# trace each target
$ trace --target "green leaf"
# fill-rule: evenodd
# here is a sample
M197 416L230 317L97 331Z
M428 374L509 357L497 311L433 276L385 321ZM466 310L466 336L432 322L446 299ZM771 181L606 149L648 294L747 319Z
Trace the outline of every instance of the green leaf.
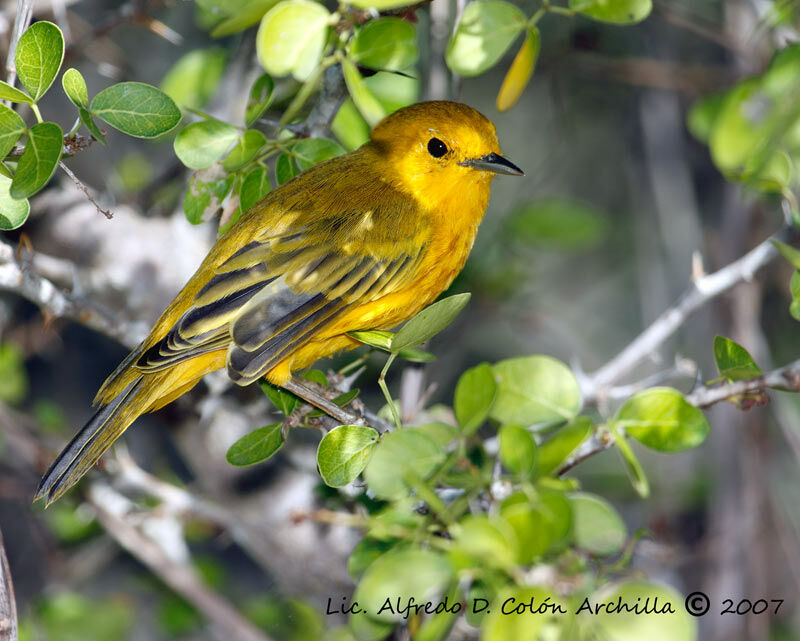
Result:
M187 220L193 224L201 224L216 214L222 206L223 200L228 193L233 183L234 177L226 173L217 165L208 169L195 172L191 175L184 200L184 210Z
M15 62L18 77L30 94L34 102L38 102L51 86L59 71L64 57L64 40L61 30L53 23L46 21L39 21L30 26L19 39L15 55Z
M228 57L227 51L219 46L203 49L195 49L184 55L175 62L165 76L161 84L161 90L175 102L186 107L197 109L202 109L215 93L226 68Z
M226 459L232 466L246 466L261 462L267 459L277 452L284 442L282 430L282 423L278 422L255 430L236 441L228 450L226 454Z
M395 352L422 344L446 328L467 304L471 295L467 293L461 293L445 298L425 308L405 323L392 339L391 350Z
M277 159L275 167L276 181L278 185L284 184L294 177L299 173L292 158L287 154L280 154Z
M125 82L112 85L96 95L90 103L90 114L99 118L118 130L131 136L143 138L154 138L169 132L177 126L181 119L181 111L170 97L155 87L141 82Z
M296 164L301 172L306 170L320 162L343 154L347 151L338 143L332 140L325 138L309 138L301 140L294 145L292 149Z
M33 102L32 98L22 91L8 84L7 82L0 80L0 99L7 100L18 103L23 103L30 104Z
M703 143L708 144L709 140L722 106L726 98L726 92L716 92L703 97L692 105L687 117L687 127L692 135L698 140Z
M454 578L453 568L445 557L438 552L429 549L395 548L374 561L365 571L353 595L353 602L358 601L361 608L367 612L371 618L386 622L394 622L403 620L403 613L384 607L387 601L394 602L398 599L407 604L411 598L417 603L424 603L442 592Z
M22 350L14 343L4 340L0 345L0 401L13 405L18 405L26 398L29 388L28 378L24 363L24 356Z
M500 569L509 569L515 566L518 553L518 545L514 531L504 520L482 514L468 514L457 525L452 527L453 535L453 553L455 559L467 558L467 567L481 567L485 565Z
M258 31L256 45L259 62L267 72L274 76L284 76L291 73L296 79L302 82L307 80L318 67L327 38L330 13L323 5L309 0L283 0L267 12L262 19Z
M410 5L414 4L414 0L351 0L347 3L354 7L365 9L375 9L379 11L382 11Z
M454 400L454 410L456 418L463 434L468 435L472 434L481 426L488 416L497 392L497 387L491 366L485 362L464 372L461 376L456 386Z
M578 617L585 618L589 637L609 641L639 641L643 639L650 641L694 641L698 638L697 619L689 615L684 605L684 597L671 587L640 580L630 580L619 583L606 585L597 592L586 597L589 603L598 607L597 613L582 612ZM629 611L615 608L620 602L626 604L659 604L660 608L667 604L672 604L672 612L665 614L648 611Z
M413 641L446 641L451 638L450 634L453 627L461 614L452 605L463 602L463 595L457 584L453 584L440 603L446 603L448 607L434 610L432 614L423 619L421 624L413 636Z
M719 335L714 337L714 357L720 376L730 382L760 377L763 373L745 348L730 339Z
M102 144L106 146L106 141L103 132L98 128L91 115L88 111L82 108L79 108L79 113L81 121L94 138Z
M348 332L348 336L358 341L370 346L387 351L391 351L391 342L394 335L392 332L381 330L359 330Z
M532 27L527 30L526 36L503 81L496 100L496 106L499 111L505 111L511 108L518 100L527 86L534 70L540 49L540 32L536 27Z
M603 556L615 554L621 551L624 546L627 536L625 525L621 518L611 504L601 497L589 493L576 492L568 495L572 507L573 519L572 539L577 546L591 553Z
M276 4L278 0L250 0L249 2L245 2L243 6L230 7L230 3L225 3L227 8L234 9L229 12L229 17L225 19L213 28L210 34L212 38L221 38L246 29L254 25L259 22L266 12Z
M240 200L240 209L243 213L251 208L271 191L271 186L267 169L260 166L253 169L246 174L239 192Z
M458 435L458 429L455 427L446 423L437 421L413 427L414 429L428 436L442 447L446 447L456 439Z
M525 495L519 493L509 497L501 507L500 516L513 530L518 541L516 563L526 565L545 554L555 540L555 534L554 529L542 510L531 504Z
M416 62L418 55L414 25L406 20L394 17L386 17L368 22L356 32L355 36L351 41L349 53L355 62L362 66L377 70L402 70L408 68Z
M69 100L77 107L86 110L89 108L89 101L87 85L81 73L76 68L68 68L62 76L62 87Z
M503 360L494 365L493 369L498 386L497 395L489 416L502 423L514 423L527 426L539 423L549 423L570 420L576 416L582 404L580 389L577 381L568 367L559 361L548 356L537 355Z
M62 153L63 143L63 132L57 124L49 122L35 124L29 131L27 143L18 163L16 172L10 188L10 193L13 198L22 199L30 197L47 184L55 170Z
M592 432L593 424L590 418L586 416L578 416L570 423L557 431L555 435L540 445L538 449L538 459L537 472L540 477L547 476L558 470L561 466L586 439Z
M406 428L385 434L377 445L364 473L366 483L378 498L390 500L401 498L409 492L406 480L410 475L423 479L430 475L433 471L445 458L445 452L442 446L418 428Z
M499 431L500 449L500 459L505 467L514 474L526 477L532 476L537 456L537 450L535 442L530 432L520 425L508 424L501 427Z
M614 436L614 443L621 457L626 468L626 471L634 489L641 498L648 498L650 491L649 482L643 469L639 461L630 445L624 436L617 430L612 422L610 428Z
M346 85L355 106L358 111L363 117L370 127L373 127L386 117L387 112L369 88L361 74L354 63L349 59L345 59L342 63L343 73Z
M792 297L792 302L789 309L791 316L796 320L800 321L800 271L795 270L790 280L790 289Z
M504 612L503 604L512 604L512 608L518 604L533 604L534 609L544 602L553 603L560 603L556 598L541 587L514 586L504 588L498 595L492 604L483 620L481 627L481 641L488 641L535 640L541 638L540 634L552 619L557 619L558 615L546 613L541 614L526 612L520 615L513 613ZM557 634L554 638L560 638Z
M237 139L239 135L238 130L231 125L217 120L205 120L187 125L176 137L174 143L174 151L183 164L192 169L204 169L209 167L225 155Z
M671 388L657 386L638 393L624 404L617 412L613 420L614 425L646 446L663 453L675 453L696 447L702 443L710 429L703 413L685 400L681 393Z
M411 362L420 363L424 363L431 362L436 360L436 355L421 349L412 348L403 350L397 353L397 357Z
M274 82L270 75L265 73L257 78L250 91L245 111L245 124L249 127L258 120L271 103L274 93Z
M503 0L477 0L466 6L455 32L448 45L446 55L446 63L451 70L463 76L477 76L496 64L524 28L527 18L520 8Z
M341 487L355 480L367 464L378 439L378 433L373 428L353 425L341 425L328 432L320 442L317 452L317 463L323 480L329 487Z
M266 138L263 133L257 130L248 129L244 133L222 163L224 169L230 172L235 171L243 167L253 160L267 143Z
M30 210L30 204L27 198L21 199L17 199L12 197L9 192L12 182L10 178L0 175L0 230L5 231L13 230L24 224L28 217Z
M285 390L262 379L258 382L262 390L267 396L276 408L287 417L301 404L301 400L293 394Z
M580 249L599 243L606 237L610 227L608 220L604 215L592 207L576 201L562 198L547 198L532 202L513 212L508 223L512 237L525 242L562 249Z
M594 20L615 24L635 24L645 19L652 12L652 0L570 0L569 7Z
M800 251L792 246L775 239L771 239L772 243L785 259L793 265L796 269L800 269Z
M5 105L0 104L0 159L4 158L14 147L21 135L27 131L27 127L23 119L14 111Z
M358 542L348 558L347 567L348 573L353 580L357 581L371 564L386 553L395 545L395 541L383 541L367 536Z

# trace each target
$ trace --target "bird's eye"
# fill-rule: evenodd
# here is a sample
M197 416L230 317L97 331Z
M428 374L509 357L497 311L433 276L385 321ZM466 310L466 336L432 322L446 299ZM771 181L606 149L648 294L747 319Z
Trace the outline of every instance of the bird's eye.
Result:
M427 147L428 150L431 155L436 158L440 158L446 154L448 150L446 144L439 139L434 137L429 140Z

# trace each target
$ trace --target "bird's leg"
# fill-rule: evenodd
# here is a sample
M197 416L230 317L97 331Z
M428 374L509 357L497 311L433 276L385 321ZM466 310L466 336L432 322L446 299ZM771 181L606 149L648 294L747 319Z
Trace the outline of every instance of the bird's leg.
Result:
M282 385L283 388L301 398L312 405L323 411L343 424L350 425L359 425L363 424L363 420L345 410L329 400L295 376L291 379Z

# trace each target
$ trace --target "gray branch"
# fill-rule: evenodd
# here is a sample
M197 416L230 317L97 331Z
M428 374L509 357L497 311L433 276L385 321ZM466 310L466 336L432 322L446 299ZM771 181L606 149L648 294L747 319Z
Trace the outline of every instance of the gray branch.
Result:
M147 329L143 323L127 322L75 295L63 291L50 281L35 272L17 257L15 247L0 240L0 289L16 293L39 306L48 318L65 318L77 321L88 327L114 339L131 348L137 345L145 337Z
M663 312L658 318L615 357L593 374L581 377L581 384L584 398L588 403L603 398L605 390L613 383L617 381L641 361L653 353L686 322L690 315L710 300L725 292L738 283L750 280L757 271L772 261L778 254L771 240L788 241L793 234L792 229L786 228L763 242L739 259L714 273L701 276L695 279L689 288L672 307Z
M0 533L0 641L17 641L17 617L14 591L8 562L3 544L2 533Z

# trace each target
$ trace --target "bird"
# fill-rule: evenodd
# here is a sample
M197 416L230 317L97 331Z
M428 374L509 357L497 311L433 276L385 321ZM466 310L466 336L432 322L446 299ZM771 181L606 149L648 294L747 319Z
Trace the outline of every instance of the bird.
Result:
M224 368L234 383L244 386L263 378L343 421L341 409L294 375L320 359L361 345L347 333L354 330L392 329L435 300L463 268L489 201L491 181L496 174L525 175L521 169L501 155L494 124L477 110L458 102L428 101L401 108L375 125L367 142L355 150L317 164L264 196L221 235L190 280L170 303L145 338L106 379L93 399L96 412L60 453L42 479L34 499L53 503L81 478L140 415L157 410L190 390L206 374Z

